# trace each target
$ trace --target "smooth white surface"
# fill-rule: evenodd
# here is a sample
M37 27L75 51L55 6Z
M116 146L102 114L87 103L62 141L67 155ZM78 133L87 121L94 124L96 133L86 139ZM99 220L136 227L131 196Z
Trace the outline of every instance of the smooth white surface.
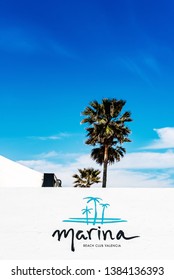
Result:
M0 156L0 187L11 187L15 188L16 187L41 187L42 185L43 174L40 172L31 169L13 161L6 158L2 156Z
M78 260L89 259L94 259L136 260L152 259L163 260L174 260L174 221L173 217L174 209L174 189L94 189L48 188L0 188L0 260L20 259L23 260L27 259L42 260L51 259L55 260L68 259L74 259ZM108 242L99 241L95 238L91 241L80 240L75 242L76 252L70 251L70 238L62 238L61 243L51 236L56 229L67 229L72 227L76 230L87 230L94 226L83 224L65 223L61 222L65 219L83 216L81 210L85 208L86 202L83 198L89 196L99 197L103 199L103 203L109 203L110 205L106 211L106 217L115 217L128 220L128 223L122 223L105 225L101 225L101 229L110 229L113 231L123 230L127 236L140 235L140 238L135 239L128 241L123 240ZM109 247L98 247L95 245L102 244L121 244L121 248ZM93 244L93 247L84 247L83 244ZM94 207L90 203L88 207Z

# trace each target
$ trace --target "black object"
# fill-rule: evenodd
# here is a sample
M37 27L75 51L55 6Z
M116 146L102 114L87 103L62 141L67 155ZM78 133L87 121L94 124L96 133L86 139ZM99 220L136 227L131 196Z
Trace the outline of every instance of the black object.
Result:
M42 187L61 187L62 182L59 178L58 180L54 173L44 173L43 182Z

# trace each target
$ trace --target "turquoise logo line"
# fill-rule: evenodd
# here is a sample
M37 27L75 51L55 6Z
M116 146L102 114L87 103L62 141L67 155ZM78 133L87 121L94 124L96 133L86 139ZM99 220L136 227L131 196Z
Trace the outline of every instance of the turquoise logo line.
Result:
M86 202L85 209L84 207L81 211L82 217L76 217L63 220L63 222L72 223L81 223L89 225L90 224L94 225L99 224L109 224L114 223L127 222L127 220L124 220L120 218L107 218L106 219L105 214L107 210L110 206L110 204L101 202L103 201L102 198L89 196L91 197L88 197L82 198L87 201Z

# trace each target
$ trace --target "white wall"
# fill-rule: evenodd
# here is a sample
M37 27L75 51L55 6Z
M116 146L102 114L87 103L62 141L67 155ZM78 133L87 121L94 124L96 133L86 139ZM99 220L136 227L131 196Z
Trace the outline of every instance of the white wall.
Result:
M42 185L43 174L24 166L20 164L10 160L2 156L0 156L0 187L41 187Z

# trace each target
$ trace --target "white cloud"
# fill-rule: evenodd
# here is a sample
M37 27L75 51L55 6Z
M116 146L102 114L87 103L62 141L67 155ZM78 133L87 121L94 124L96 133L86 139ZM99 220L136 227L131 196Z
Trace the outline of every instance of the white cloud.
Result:
M174 182L168 173L164 172L162 174L157 172L149 172L151 173L146 172L136 171L134 172L130 170L117 170L116 166L115 165L115 169L110 170L108 173L108 181L107 183L108 187L112 187L141 188L166 188L173 187Z
M174 127L163 127L165 128L155 129L154 130L158 135L159 139L154 140L149 146L148 146L144 148L153 149L161 149L170 148L174 148Z
M174 165L174 153L169 151L164 153L148 153L144 152L127 154L120 162L113 165L109 166L108 171L108 186L111 187L145 187L143 188L152 187L173 187L174 183L172 177L171 168L173 171ZM67 164L62 164L54 163L45 159L43 160L24 161L20 161L20 163L41 172L48 172L55 173L57 177L61 179L63 183L63 187L73 187L73 180L72 175L77 172L78 168L93 167L101 170L101 167L92 160L89 155L84 154L76 156L76 160ZM101 187L101 184L98 184L92 187Z
M100 169L98 165L93 161L91 160L89 155L76 155L76 160L73 162L68 163L70 164L61 164L52 162L46 159L36 160L30 160L26 161L20 160L19 163L38 171L44 173L54 173L58 176L57 177L61 179L63 183L63 186L73 186L73 180L72 175L78 171L78 168L91 167L93 167L97 169ZM62 154L62 157L66 157L70 158L72 156L69 154Z
M45 141L50 140L59 140L63 138L71 136L71 134L65 133L60 133L56 135L44 136L35 136L29 137L33 139Z
M45 159L50 158L54 158L60 156L58 155L60 154L55 151L51 151L47 153L44 153L37 155L37 158Z
M53 150L53 151L48 152L46 153L42 153L34 156L34 158L41 159L41 160L44 159L54 159L63 161L67 160L71 161L75 159L76 158L77 158L82 154L76 153L69 153L57 152Z
M111 187L162 187L174 187L174 153L171 149L163 152L151 151L143 151L131 153L127 153L121 161L108 167L108 186ZM56 152L55 150L35 156L38 160L20 161L20 163L43 173L55 173L62 181L64 187L73 187L73 180L72 175L77 172L79 168L84 168L91 167L102 170L102 167L98 165L91 159L89 154L68 153ZM166 128L156 129L155 130L159 137L159 139L155 140L146 148L151 149L174 148L174 127L164 127ZM60 133L56 136L41 137L44 140L56 137L67 137L71 134ZM101 183L92 187L101 187Z
M39 140L44 140L42 141L49 140L58 140L62 138L59 136L55 136L57 135L53 136L55 135L51 136L45 136L35 137Z
M117 168L120 169L163 169L174 168L174 154L171 150L164 153L154 152L144 152L130 153L126 154L124 158L119 162L117 164Z

